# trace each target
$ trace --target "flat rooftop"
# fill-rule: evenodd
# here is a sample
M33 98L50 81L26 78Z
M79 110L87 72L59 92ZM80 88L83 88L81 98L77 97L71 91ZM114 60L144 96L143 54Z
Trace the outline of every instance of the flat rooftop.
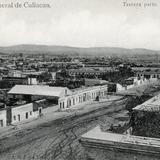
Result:
M156 112L160 111L160 94L148 100L140 105L139 105L134 108L133 109L133 110L146 111L152 112Z
M141 146L158 148L158 151L160 151L160 139L156 138L143 137L139 136L128 135L122 134L118 134L114 133L106 132L101 131L100 127L99 126L93 129L81 136L82 137L82 141L97 143L108 144L115 145L116 148L118 144L126 144L126 146L128 146L127 144L130 144L131 147L136 146Z

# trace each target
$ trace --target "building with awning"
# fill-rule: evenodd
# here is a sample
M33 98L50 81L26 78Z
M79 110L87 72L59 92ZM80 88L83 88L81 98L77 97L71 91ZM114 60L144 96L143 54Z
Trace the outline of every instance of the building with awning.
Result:
M91 101L99 99L101 97L105 97L107 94L108 89L108 85L99 86L87 87L79 88L75 90L70 90L66 87L55 87L44 85L15 85L8 93L9 103L4 110L4 114L0 118L0 126L4 126L12 124L16 124L22 121L25 121L29 119L33 119L38 117L44 114L45 113L45 109L49 107L53 107L54 109L53 110L60 108L61 110L68 109L74 106L81 104L83 104L88 101ZM1 115L2 111L0 111Z
M45 109L49 107L53 107L53 108L57 106L57 108L59 98L71 94L71 91L66 87L52 87L45 85L15 85L8 93L9 100L10 104L9 103L6 109L7 119L7 123L8 125L13 124L15 124L26 120L35 118L42 115ZM0 118L0 122L1 124L1 120Z
M108 90L108 85L93 86L91 87L78 88L75 90L70 90L66 87L52 87L44 85L15 85L8 93L8 94L14 96L11 98L15 99L17 95L23 97L22 99L25 99L30 102L33 101L37 100L41 98L46 98L44 99L50 98L55 99L57 104L59 105L60 109L68 109L71 107L85 102L88 101L94 100L98 98L107 96Z

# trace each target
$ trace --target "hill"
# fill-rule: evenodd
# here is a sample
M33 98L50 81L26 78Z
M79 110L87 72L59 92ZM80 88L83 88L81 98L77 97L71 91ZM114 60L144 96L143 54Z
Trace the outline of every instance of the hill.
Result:
M49 54L58 55L62 54L77 55L94 55L92 56L100 55L104 56L105 55L123 55L142 54L159 54L160 52L158 51L151 50L145 49L128 49L124 48L108 47L101 47L83 48L74 47L62 46L57 46L39 45L14 45L16 46L0 47L0 53L6 53L11 54L15 53L34 54Z

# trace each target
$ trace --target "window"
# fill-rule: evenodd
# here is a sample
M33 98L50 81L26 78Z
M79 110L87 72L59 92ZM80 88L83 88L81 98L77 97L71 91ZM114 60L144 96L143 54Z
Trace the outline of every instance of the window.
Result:
M32 111L30 111L30 115L32 115Z
M62 105L62 104L60 101L60 109Z
M65 95L67 95L67 89L65 89Z
M26 112L26 119L28 119L28 112Z
M14 122L16 120L16 116L13 116Z

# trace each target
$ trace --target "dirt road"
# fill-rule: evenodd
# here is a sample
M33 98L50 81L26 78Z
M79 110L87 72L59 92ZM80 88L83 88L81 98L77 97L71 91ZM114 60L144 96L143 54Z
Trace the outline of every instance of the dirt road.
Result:
M20 130L15 134L9 135L0 139L0 159L3 160L61 160L84 160L85 156L83 152L83 149L80 144L78 140L80 136L92 128L96 126L106 120L110 121L114 121L114 117L116 113L119 114L119 111L123 110L127 100L123 99L118 101L112 102L112 103L94 111L81 115L76 115L65 118L63 118L42 124L33 128Z

